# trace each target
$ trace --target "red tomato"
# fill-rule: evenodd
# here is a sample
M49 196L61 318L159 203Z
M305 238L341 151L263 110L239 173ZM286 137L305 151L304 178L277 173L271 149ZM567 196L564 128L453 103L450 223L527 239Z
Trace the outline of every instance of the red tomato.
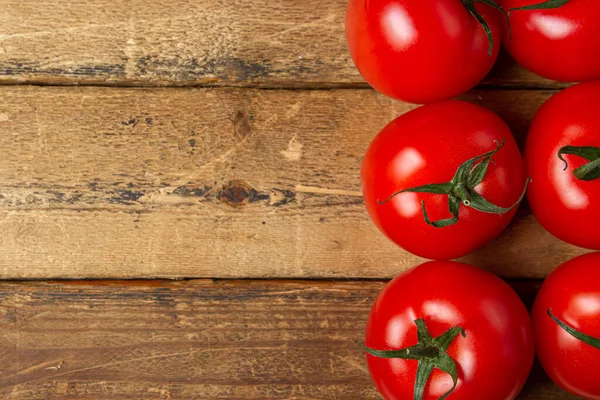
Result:
M543 227L558 238L578 246L600 250L600 225L591 221L600 221L600 179L584 180L575 176L580 167L593 166L588 159L568 152L561 156L565 161L559 159L559 150L577 148L600 147L600 82L589 82L569 88L554 96L542 106L533 120L526 143L525 156L528 174L533 178L528 193L529 204L534 214ZM594 178L593 173L585 178ZM600 158L599 149L596 156ZM600 172L596 167L595 172Z
M555 383L574 394L590 399L600 399L600 381L599 377L600 365L600 339L600 277L600 252L578 257L558 267L545 281L535 301L532 311L532 316L538 357L545 370ZM596 338L596 347L586 343L569 333L550 317L548 310L560 322L582 334Z
M415 320L422 319L432 339L442 337L447 332L452 333L447 351L440 349L439 354L447 354L456 367L457 381L456 387L448 398L454 400L503 400L514 399L523 387L532 366L534 355L533 336L529 316L526 309L514 291L503 281L490 273L463 263L437 261L423 264L398 276L383 289L375 301L368 319L365 342L366 348L384 351L412 348L410 354L424 353L427 346L414 347L419 342ZM387 358L367 354L367 361L372 378L383 397L388 400L413 400L418 365L422 369L425 360ZM453 380L450 374L439 369L434 369L425 386L423 399L439 399L453 387ZM464 328L464 338L460 333Z
M373 141L367 151L362 164L362 178L364 199L370 217L381 231L401 247L419 256L432 259L449 259L461 257L484 245L498 235L507 225L515 213L515 208L498 213L490 213L478 211L475 197L481 196L498 206L509 208L518 202L526 184L522 158L510 130L497 115L479 106L460 101L448 101L423 106L399 117L386 126ZM497 149L504 140L506 144L493 155L493 160L480 160L480 166L488 166L483 180L467 193L456 193L459 185L452 185L452 196L441 194L407 192L399 194L384 204L380 202L399 191L426 185L450 182L465 161ZM426 222L425 215L432 221L452 219L450 208L451 199L459 197L456 206L458 221L445 227L434 227ZM470 200L472 204L465 206L465 200Z
M478 3L474 9L491 30L493 47L482 25L460 0L350 0L347 8L346 21L346 34L349 50L356 66L367 82L380 92L390 97L415 103L425 103L452 98L466 92L482 80L492 67L497 57L501 42L501 27L502 15L492 7Z
M504 45L513 58L520 64L531 71L541 76L555 80L569 82L576 82L600 79L600 0L570 0L566 4L556 8L532 10L516 10L510 12L511 39L506 28L505 30ZM501 3L507 10L542 3L542 0L502 0Z

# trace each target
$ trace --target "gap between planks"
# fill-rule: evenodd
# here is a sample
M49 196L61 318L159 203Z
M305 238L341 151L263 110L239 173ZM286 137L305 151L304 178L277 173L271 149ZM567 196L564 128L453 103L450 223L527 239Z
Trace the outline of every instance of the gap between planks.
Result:
M346 90L375 90L365 82L360 83L326 82L319 83L298 81L298 82L264 83L237 83L233 82L215 83L189 82L174 82L159 84L151 84L147 82L127 81L112 82L100 81L86 81L82 82L35 80L36 79L16 82L0 80L0 87L39 87L84 88L88 87L95 88L137 89L236 89L284 90L315 91ZM573 84L547 85L535 85L487 83L483 82L470 90L467 94L476 91L486 90L521 91L543 91L555 92L571 86Z

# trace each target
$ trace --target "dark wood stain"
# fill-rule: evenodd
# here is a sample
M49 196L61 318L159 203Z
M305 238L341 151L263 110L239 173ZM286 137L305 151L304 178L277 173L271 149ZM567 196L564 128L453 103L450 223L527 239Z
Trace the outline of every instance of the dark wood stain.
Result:
M144 197L144 192L124 189L118 189L114 191L114 195L108 199L109 203L124 204L126 205L133 204L139 200L143 195Z
M120 77L125 75L125 64L107 64L77 65L61 68L49 68L38 62L18 60L9 58L0 62L0 76L25 76L30 75L53 76L84 77L88 76L93 77L105 76L110 77L116 76Z
M233 57L223 57L216 59L200 59L193 57L188 58L176 57L166 57L158 55L148 55L138 59L136 63L138 73L142 76L150 75L159 79L180 80L191 80L211 77L218 80L231 79L238 82L268 78L274 72L269 60L253 61L245 59Z

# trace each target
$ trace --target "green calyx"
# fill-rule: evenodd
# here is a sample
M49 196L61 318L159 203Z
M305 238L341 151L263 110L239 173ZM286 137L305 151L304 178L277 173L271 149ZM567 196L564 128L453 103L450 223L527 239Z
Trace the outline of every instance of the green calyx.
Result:
M541 3L509 9L509 14L514 11L535 10L549 9L553 9L561 7L568 3L571 0L548 0Z
M555 322L564 330L572 336L581 341L585 343L598 349L600 349L600 339L592 337L581 332L567 325L567 324L560 320L552 314L551 309L548 309L547 312L548 316Z
M427 382L435 367L447 373L452 377L453 383L453 387L438 400L442 400L449 396L455 389L458 381L458 373L455 361L448 355L447 350L452 341L459 335L466 336L464 329L460 327L453 327L440 336L434 338L429 334L424 319L419 319L414 321L417 327L418 343L414 346L399 350L377 350L362 346L367 353L378 358L392 359L396 358L410 360L417 360L418 362L413 398L415 400L422 400Z
M493 204L475 191L475 187L482 183L485 177L490 162L495 154L504 146L505 142L503 138L502 143L496 142L497 146L496 149L466 161L457 170L453 179L449 182L438 184L431 184L402 190L394 194L384 201L378 201L379 204L385 204L399 194L407 192L420 193L428 193L444 195L448 195L449 210L452 217L432 222L429 218L426 209L424 200L421 203L425 222L430 225L436 228L441 228L453 225L459 221L459 211L461 203L464 207L469 207L481 212L502 215L512 210L520 203L524 196L529 182L529 178L525 183L525 187L520 197L511 207L505 208Z
M494 45L493 35L491 29L489 25L485 19L478 11L475 6L475 3L481 3L492 7L498 10L503 13L508 23L508 13L494 0L461 0L463 4L471 14L480 24L484 30L488 39L489 45L488 56L491 56L493 51ZM510 29L510 23L509 25L509 31Z
M600 178L600 148L585 146L578 147L574 146L564 146L559 150L558 155L559 159L565 163L564 171L568 169L568 162L565 160L564 155L574 155L586 159L590 162L573 171L574 176L579 180L588 181L594 180Z

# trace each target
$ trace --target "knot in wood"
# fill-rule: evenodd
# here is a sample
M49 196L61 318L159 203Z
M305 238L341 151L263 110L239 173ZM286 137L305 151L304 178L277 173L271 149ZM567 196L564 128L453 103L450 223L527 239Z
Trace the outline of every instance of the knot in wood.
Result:
M237 111L233 119L234 130L236 135L240 140L244 140L250 136L252 132L252 117L248 115L248 113L244 111Z
M249 184L240 180L232 180L223 186L219 194L219 200L232 206L241 206L262 200L267 200L271 197L267 194L261 194L253 188L249 186Z

